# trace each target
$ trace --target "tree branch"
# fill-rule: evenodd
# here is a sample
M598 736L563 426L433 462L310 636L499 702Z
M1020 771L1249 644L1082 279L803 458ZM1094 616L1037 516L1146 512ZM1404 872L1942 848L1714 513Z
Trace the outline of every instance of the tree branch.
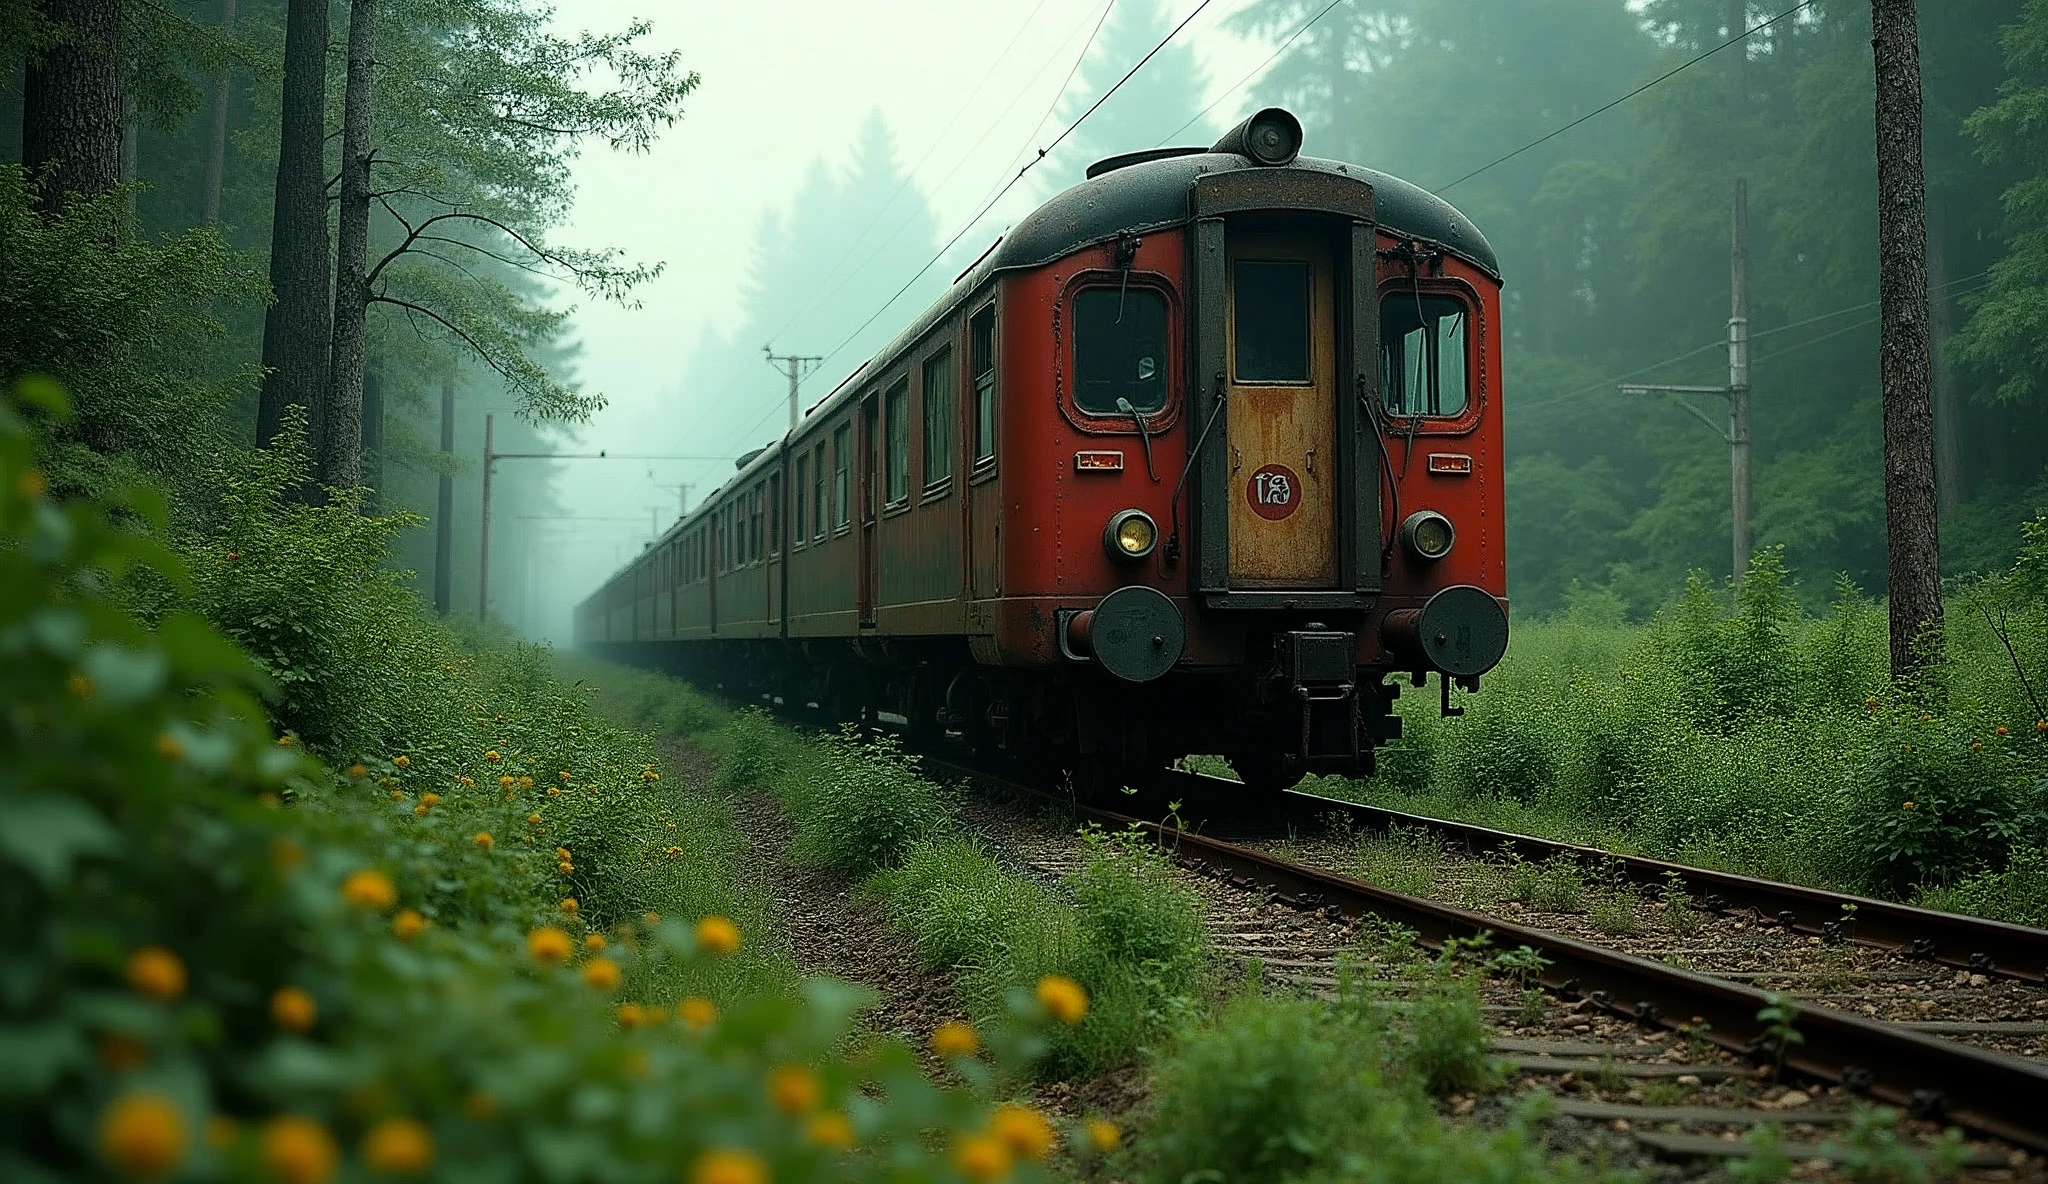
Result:
M381 293L372 293L368 298L371 303L389 304L404 309L417 334L419 330L413 317L415 313L429 317L467 344L476 355L508 382L523 386L524 381L508 370L467 331L433 310L417 304Z

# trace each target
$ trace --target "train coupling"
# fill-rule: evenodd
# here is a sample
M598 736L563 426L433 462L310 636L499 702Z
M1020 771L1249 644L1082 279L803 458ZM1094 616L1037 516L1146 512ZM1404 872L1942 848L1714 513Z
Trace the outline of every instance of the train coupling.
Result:
M1299 709L1298 754L1308 767L1348 767L1361 756L1355 663L1357 636L1352 632L1328 629L1315 622L1302 629L1283 632L1274 637L1279 677Z

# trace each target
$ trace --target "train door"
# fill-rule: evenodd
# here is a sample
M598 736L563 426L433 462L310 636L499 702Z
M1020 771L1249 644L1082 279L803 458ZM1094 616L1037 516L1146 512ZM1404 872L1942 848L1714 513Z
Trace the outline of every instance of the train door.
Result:
M1336 514L1339 458L1336 446L1336 315L1332 259L1324 242L1311 235L1231 233L1226 260L1227 467L1229 480L1228 585L1238 588L1335 588L1339 566Z
M861 401L859 461L859 513L858 600L859 622L862 626L875 626L878 582L878 547L877 532L880 489L879 476L882 442L880 434L878 394L870 391Z

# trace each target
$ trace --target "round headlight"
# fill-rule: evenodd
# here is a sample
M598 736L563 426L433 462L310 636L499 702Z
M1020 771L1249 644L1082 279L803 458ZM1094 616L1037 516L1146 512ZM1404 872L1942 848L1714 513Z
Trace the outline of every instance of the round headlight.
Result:
M1427 561L1439 560L1449 553L1455 541L1455 533L1452 523L1443 515L1434 511L1422 510L1407 516L1402 525L1402 538L1409 551L1418 558Z
M1158 536L1156 524L1143 510L1127 509L1115 513L1107 524L1104 540L1105 548L1113 558L1132 560L1142 558L1150 554L1156 545Z
M1292 162L1300 152L1302 132L1299 122L1289 113L1276 107L1262 111L1252 118L1245 132L1246 153L1260 164L1271 166L1283 165Z

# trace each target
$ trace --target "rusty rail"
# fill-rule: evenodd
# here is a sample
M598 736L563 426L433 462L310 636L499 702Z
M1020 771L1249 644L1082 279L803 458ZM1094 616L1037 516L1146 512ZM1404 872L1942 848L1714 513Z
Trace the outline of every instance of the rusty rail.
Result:
M1349 915L1373 914L1412 928L1427 945L1489 933L1499 947L1529 946L1550 961L1540 980L1546 989L1652 1028L1676 1029L1705 1020L1709 1039L1737 1053L1776 1059L1771 1031L1757 1016L1770 1002L1762 991L1454 907L1409 896L1296 864L1259 851L1105 810L1078 807L1082 815L1110 825L1141 827L1181 862L1199 870L1220 872L1242 885L1260 887L1284 902L1307 908L1334 907ZM1924 1035L1829 1008L1802 1009L1794 1024L1804 1041L1784 1049L1783 1066L1806 1077L1847 1087L1858 1094L1904 1107L1917 1116L1947 1121L2038 1151L2048 1151L2048 1065Z

